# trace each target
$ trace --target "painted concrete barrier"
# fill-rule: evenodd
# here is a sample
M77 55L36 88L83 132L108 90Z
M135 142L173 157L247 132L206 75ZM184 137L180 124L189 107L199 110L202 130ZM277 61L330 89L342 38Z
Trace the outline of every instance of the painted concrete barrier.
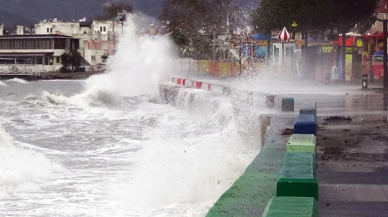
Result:
M294 125L294 133L297 134L312 134L316 135L316 119L314 115L308 114L300 114L295 118Z
M290 97L278 96L276 96L274 100L274 106L277 110L285 112L294 112L294 106L295 102L294 98Z
M228 96L232 94L240 98L240 97L252 105L254 105L250 103L257 103L268 108L275 108L275 109L287 112L294 112L294 98L288 97L278 97L274 95L266 93L250 91L233 89L228 86L199 81L191 79L180 78L178 77L173 77L172 81L175 85L180 86L191 88L200 89L214 93Z
M177 96L179 91L178 90L179 88L172 86L160 84L159 87L159 92L161 96L161 99L165 102L163 103L170 104L175 104L176 102Z
M316 153L316 136L312 134L293 134L289 139L287 145L287 152L299 152Z
M277 192L276 196L281 197L312 197L318 200L318 183L316 180L316 167L315 154L311 153L286 153L278 182L277 183Z
M281 101L282 103L281 109L282 111L293 112L294 110L294 98L286 97L281 99L283 100Z
M285 137L281 135L277 135L278 131L270 131L269 136L259 154L248 167L243 175L220 197L212 208L208 211L207 217L233 217L238 216L242 217L261 216L269 200L276 195L276 187L285 152L286 147L285 145L287 141ZM271 126L274 124L272 119L271 121Z
M265 210L262 217L318 217L318 202L314 198L308 197L274 197L269 201Z
M300 110L300 114L310 114L315 116L315 119L317 119L317 109L313 107L307 107L309 108L304 108Z
M201 89L212 92L218 94L226 95L230 95L232 91L230 87L206 82L199 81L191 79L188 79L176 77L172 77L172 82L176 85L190 88Z

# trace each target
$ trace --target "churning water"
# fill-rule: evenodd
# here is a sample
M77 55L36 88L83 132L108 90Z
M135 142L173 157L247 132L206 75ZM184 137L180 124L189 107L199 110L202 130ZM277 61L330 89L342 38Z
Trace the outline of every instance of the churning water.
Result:
M116 53L110 61L108 72L103 75L93 77L85 81L49 81L27 82L18 79L0 82L0 215L19 216L204 216L211 206L228 187L240 176L259 150L259 144L250 142L240 135L246 125L240 124L230 98L215 98L198 90L195 109L187 102L186 95L182 94L180 103L176 106L162 104L158 98L158 83L172 72L173 58L173 48L167 38L144 36L139 35L135 24L139 17L130 17L125 28L126 34L122 36ZM218 106L208 106L209 102Z

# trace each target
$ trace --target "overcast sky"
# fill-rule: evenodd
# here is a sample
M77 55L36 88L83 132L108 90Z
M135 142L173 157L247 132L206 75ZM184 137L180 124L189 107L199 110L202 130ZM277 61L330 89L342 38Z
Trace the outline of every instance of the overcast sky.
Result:
M77 20L85 17L91 19L97 17L101 11L102 5L110 0L0 0L0 25L3 21L6 25L14 25L18 24L25 25L32 25L44 19L58 18L67 21ZM135 9L143 12L150 16L157 18L160 10L163 4L166 0L119 0L123 2L131 2L135 7ZM253 2L260 2L260 0L232 0L239 3L243 6Z
M0 23L3 22L10 25L16 24L31 25L43 19L57 18L69 21L84 18L82 17L92 18L96 17L101 11L102 5L109 0L0 0ZM160 8L165 0L121 0L124 2L132 2L137 10L139 10L151 16L156 17L158 16Z

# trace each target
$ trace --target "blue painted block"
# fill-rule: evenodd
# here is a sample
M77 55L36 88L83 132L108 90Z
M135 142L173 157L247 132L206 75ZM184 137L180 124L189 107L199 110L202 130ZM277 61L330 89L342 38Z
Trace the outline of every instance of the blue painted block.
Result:
M294 134L312 134L316 135L316 119L314 115L310 114L300 114L295 118L294 125Z
M311 114L315 116L315 119L317 119L317 109L313 107L308 107L304 108L300 110L300 114Z

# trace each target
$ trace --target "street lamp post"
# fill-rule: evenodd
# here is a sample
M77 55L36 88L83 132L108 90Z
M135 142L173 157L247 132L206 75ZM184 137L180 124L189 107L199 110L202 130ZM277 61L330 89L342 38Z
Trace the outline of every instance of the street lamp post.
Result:
M387 46L387 28L388 20L386 19L375 19L378 21L383 22L383 72L384 88L387 89L388 87L388 82L387 58L388 49Z
M292 36L295 41L296 28L298 25L295 20L294 20L292 24L293 29L294 31L293 32L293 36Z

